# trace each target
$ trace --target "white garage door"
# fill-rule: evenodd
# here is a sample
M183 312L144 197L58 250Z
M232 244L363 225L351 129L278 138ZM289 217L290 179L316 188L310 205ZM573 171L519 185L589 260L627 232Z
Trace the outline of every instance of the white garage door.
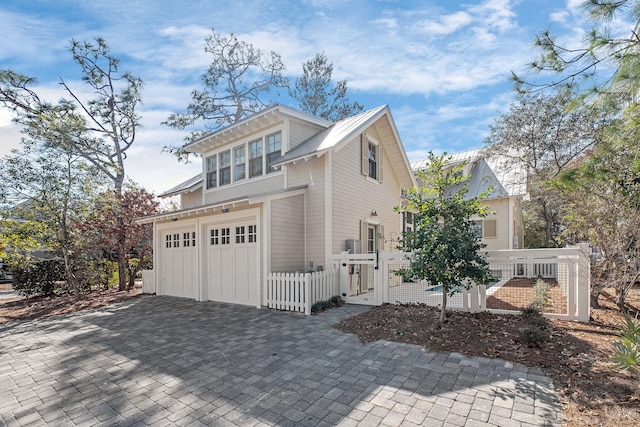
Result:
M259 278L258 233L256 220L245 220L208 226L206 238L208 238L206 283L209 300L249 305L256 305L258 301Z
M194 228L172 229L163 233L162 266L162 274L160 278L161 282L158 290L158 294L197 299L197 261L196 234Z

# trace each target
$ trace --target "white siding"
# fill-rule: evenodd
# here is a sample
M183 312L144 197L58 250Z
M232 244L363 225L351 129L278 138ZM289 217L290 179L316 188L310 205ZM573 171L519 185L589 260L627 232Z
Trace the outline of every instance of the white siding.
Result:
M271 272L293 272L297 271L301 272L307 269L305 265L304 228L304 195L297 196L274 200L271 202Z
M246 196L250 196L279 190L284 188L284 176L281 171L258 178L246 179L240 182L227 185L205 192L205 204L220 202Z
M385 137L376 131L375 127L370 127L366 132L380 142L384 158L382 164L384 168L383 181L379 182L369 179L361 173L361 144L359 135L351 141L333 156L332 172L333 200L333 221L332 252L337 253L345 250L345 239L361 239L360 232L360 220L367 221L373 223L377 222L384 227L384 251L391 251L396 250L397 242L401 235L401 215L394 211L394 207L401 205L401 188L398 178L391 167L392 163L389 158L385 146ZM371 215L374 210L378 216Z
M313 261L315 269L319 264L325 267L324 263L326 258L325 247L325 211L324 207L325 201L325 156L318 158L314 157L308 161L302 161L289 165L287 173L288 179L288 186L292 187L300 185L308 185L306 192L306 265Z
M323 128L316 125L309 124L295 121L291 121L290 128L290 142L289 149L292 149L309 138L322 130Z
M505 198L506 199L489 200L482 203L487 206L490 213L485 219L488 220L496 220L496 238L484 238L483 241L487 245L485 249L489 250L510 249L509 234L509 200Z
M186 193L181 194L180 201L181 205L181 209L186 209L200 206L202 203L202 188L192 192Z

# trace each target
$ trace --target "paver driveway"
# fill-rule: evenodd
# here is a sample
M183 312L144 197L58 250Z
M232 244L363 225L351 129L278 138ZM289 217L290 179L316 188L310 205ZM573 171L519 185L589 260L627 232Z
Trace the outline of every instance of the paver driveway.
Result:
M35 321L8 324L0 327L0 425L33 425L333 425L558 425L561 412L549 380L538 370L498 360L465 357L456 354L432 353L417 346L386 342L362 345L356 337L331 329L330 324L368 309L361 306L345 306L312 317L254 308L165 297L148 297L94 311Z

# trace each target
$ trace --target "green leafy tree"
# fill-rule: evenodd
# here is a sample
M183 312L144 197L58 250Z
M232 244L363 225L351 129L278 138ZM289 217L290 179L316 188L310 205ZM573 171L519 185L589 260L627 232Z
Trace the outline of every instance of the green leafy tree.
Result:
M40 234L39 246L34 248L34 242L26 245L30 250L41 249L55 250L60 253L64 262L64 270L67 281L74 293L75 297L79 298L79 285L74 274L73 254L81 237L72 232L72 223L83 214L93 188L99 187L93 168L84 158L71 152L67 148L54 146L46 142L23 140L21 149L14 149L11 154L0 160L0 175L5 189L0 196L0 203L6 216L10 215L20 220L13 223L22 229L21 221L25 221L29 224L41 224L46 235ZM13 258L14 265L28 261L29 253L24 249Z
M432 285L442 286L442 302L439 322L444 323L447 304L447 298L463 288L469 289L473 282L480 284L487 284L492 278L488 263L481 252L484 245L474 230L474 218L484 217L488 214L486 206L482 206L481 201L485 194L474 197L467 197L466 177L461 174L463 165L449 167L448 163L451 158L445 155L439 156L429 153L427 167L417 173L417 177L422 186L411 188L403 191L407 209L416 214L416 230L405 234L402 249L411 253L409 269L402 272L402 276L418 280L426 280Z
M43 100L31 87L36 79L8 70L0 70L0 104L14 111L17 123L23 126L23 131L33 139L57 146L82 157L112 182L117 204L120 208L125 175L124 160L128 151L134 142L137 129L140 124L140 118L135 109L141 101L140 91L143 82L129 73L119 71L120 60L112 55L110 50L103 38L96 38L95 43L71 41L70 51L74 60L81 68L84 82L94 94L94 98L86 102L62 78L60 82L69 97L62 99L56 104L51 104ZM124 221L120 213L118 220L118 256L119 288L123 291L126 287L126 239Z
M527 169L530 199L524 205L527 227L525 231L525 247L557 247L558 237L564 226L560 214L562 203L557 193L549 183L563 171L568 168L602 141L602 127L607 123L608 115L598 109L585 106L577 102L571 92L566 90L558 90L551 94L520 94L507 113L499 115L495 120L485 141L485 150L488 155L497 155L504 160L507 166L515 165Z
M192 99L185 112L171 114L163 124L182 130L195 125L197 129L191 131L186 140L189 142L197 139L206 133L239 121L244 118L265 108L268 104L264 95L274 89L288 87L288 80L283 74L285 67L279 54L272 51L266 54L251 44L239 39L232 33L227 37L212 30L212 34L205 39L205 52L211 54L213 59L207 71L201 78L205 88L192 90ZM164 150L174 154L180 161L187 161L189 154L180 147L168 146Z
M301 110L309 114L334 122L351 116L363 110L363 106L357 102L351 103L347 96L347 84L346 80L339 81L332 86L333 63L328 61L327 56L323 53L317 53L315 57L303 63L303 74L295 80L294 87L289 89L290 96L299 102Z

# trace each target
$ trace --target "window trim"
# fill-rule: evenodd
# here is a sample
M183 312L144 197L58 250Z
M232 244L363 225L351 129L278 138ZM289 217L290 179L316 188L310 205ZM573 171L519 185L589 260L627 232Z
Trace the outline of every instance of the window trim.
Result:
M370 182L377 183L383 183L383 165L384 151L379 141L366 133L362 133L361 136L361 172ZM370 169L369 148L371 144L376 147L375 157L376 167L376 177L372 177L370 174Z

